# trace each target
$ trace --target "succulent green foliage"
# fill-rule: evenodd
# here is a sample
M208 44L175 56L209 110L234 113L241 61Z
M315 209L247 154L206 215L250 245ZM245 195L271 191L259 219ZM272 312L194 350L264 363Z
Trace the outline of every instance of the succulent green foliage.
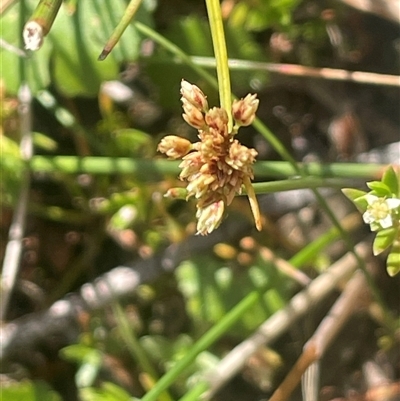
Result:
M371 189L370 193L351 188L345 188L342 191L356 206L363 215L364 222L370 225L371 231L376 232L376 236L373 245L373 252L375 256L389 249L387 261L387 270L389 275L393 276L400 272L400 173L400 169L389 166L383 174L381 181L373 181L366 184Z
M394 170L393 167L389 167L384 173L382 178L382 182L388 187L391 192L393 196L400 198L400 174L399 167L397 167L397 171Z
M286 280L279 275L274 267L264 263L256 264L248 268L235 269L227 266L221 265L221 261L207 256L200 256L184 262L177 268L176 273L179 287L186 299L187 311L201 332L206 330L211 324L216 323L243 298L249 293L256 290L263 291L262 301L246 313L234 328L235 334L248 333L253 330L269 316L285 305Z
M383 252L391 246L396 239L396 238L398 234L398 228L390 227L392 228L383 229L377 232L376 238L375 238L373 246L373 251L374 255L377 255Z
M115 49L105 61L99 63L97 59L110 34L124 13L126 2L122 0L107 2L100 0L83 0L78 2L76 9L73 15L68 15L66 6L62 6L52 28L40 50L32 54L27 61L27 75L30 88L34 92L49 85L51 76L58 90L68 96L92 96L97 94L102 81L113 79L118 75L120 62L136 60L138 56L141 38L134 26L130 24ZM12 93L16 93L20 84L20 78L17 72L20 61L20 56L0 47L0 75L7 83L7 90ZM19 8L17 1L0 19L0 37L15 47L20 47ZM137 19L147 24L151 24L150 12L153 6L150 1L144 1L137 15ZM32 11L38 0L29 0L28 4Z
M400 272L400 240L395 240L397 241L394 241L393 245L387 258L387 271L389 275L393 277L394 276Z
M43 382L39 381L30 381L26 380L18 383L14 383L9 385L2 385L1 390L1 400L4 401L62 401L61 397L55 392L49 386Z

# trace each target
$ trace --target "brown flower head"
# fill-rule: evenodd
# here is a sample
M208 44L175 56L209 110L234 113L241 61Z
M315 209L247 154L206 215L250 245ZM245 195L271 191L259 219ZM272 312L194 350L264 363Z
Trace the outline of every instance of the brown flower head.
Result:
M197 129L202 129L204 128L206 123L205 122L204 114L197 108L194 105L184 98L182 98L182 104L184 112L182 115L185 121L190 125Z
M205 95L197 86L193 85L186 81L182 79L180 92L182 96L181 98L182 102L185 100L193 105L195 108L204 113L208 111L208 103Z
M259 104L259 101L256 94L248 94L246 97L239 100L235 100L232 105L232 112L233 118L235 122L238 126L246 126L250 125L254 121L256 112Z
M166 154L169 158L174 159L182 158L184 156L191 150L192 146L191 142L184 138L177 136L171 135L163 137L159 144L157 150L162 153Z
M236 194L240 194L244 185L249 197L257 228L261 230L261 224L257 201L250 181L253 177L253 171L252 166L257 155L257 151L240 144L234 137L239 126L252 124L258 105L258 100L255 95L248 95L243 99L233 103L232 112L236 127L230 132L228 128L228 116L226 110L216 107L209 109L205 94L196 86L185 81L181 81L181 99L184 112L183 117L189 124L198 129L199 142L191 144L185 139L179 140L173 136L167 136L160 143L158 150L172 158L182 157L180 179L187 182L187 198L194 196L197 200L197 233L204 235L208 234L218 227L222 220L225 208L230 204Z

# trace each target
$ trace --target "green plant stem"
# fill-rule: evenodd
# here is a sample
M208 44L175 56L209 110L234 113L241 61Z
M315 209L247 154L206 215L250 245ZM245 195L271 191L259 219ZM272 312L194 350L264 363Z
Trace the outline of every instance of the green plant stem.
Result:
M199 382L186 394L181 398L180 397L179 401L197 401L201 400L201 395L205 393L209 388L209 387L208 383L204 382Z
M143 397L141 401L156 401L161 393L172 384L185 369L193 363L196 357L214 343L236 322L240 319L243 314L251 308L254 304L260 300L263 295L261 291L253 291L245 297L235 308L230 311L222 318L218 324L214 326L208 331L198 340L184 357L180 360L157 382L156 386Z
M115 29L112 34L98 58L98 60L103 61L112 50L119 40L123 33L126 29L134 17L142 1L143 0L131 0L125 11L125 12L119 23Z
M159 179L163 177L167 174L176 175L179 171L179 162L170 161L163 159L150 160L126 158L124 157L119 158L107 157L91 157L59 156L51 157L45 156L34 156L30 164L32 171L37 172L58 173L77 174L81 173L96 174L131 174L143 180L150 180L155 178Z
M214 88L218 90L218 83L217 79L203 68L197 65L192 61L191 57L184 52L177 46L173 43L165 38L149 27L137 21L133 24L139 32L148 37L170 52L179 59L185 64L187 65Z
M252 61L253 60L230 59L228 61L229 69L237 71L265 71L278 74L285 75L305 77L316 79L347 81L364 84L392 86L399 87L400 85L399 76L395 75L382 74L360 71L352 71L340 69L324 68L317 68L294 64L271 63ZM210 57L193 56L192 59L196 64L208 68L215 68L216 63L214 58Z
M50 30L63 0L40 0L30 19L26 23L22 31L22 35L24 39L25 49L32 51L37 51L42 45L45 37Z
M124 312L120 304L116 303L112 305L113 313L121 336L133 358L138 362L142 370L150 374L153 378L157 378L157 374L151 363L148 359L146 354L140 345L136 337L133 333L132 328L127 320Z
M28 81L27 80L27 75L26 71L27 67L27 60L23 57L19 57L18 66L19 72L18 70L19 76L19 81L23 84ZM26 18L27 10L26 0L21 0L19 6L19 22L18 20L19 28L19 32L22 32ZM20 36L20 41L19 45L21 49L24 47L24 44L22 36Z
M34 21L38 23L42 27L44 37L49 32L57 15L61 5L62 0L40 0L31 17L28 21Z
M297 189L307 189L323 187L328 188L342 188L347 185L349 185L349 181L341 179L331 179L316 177L306 177L308 178L290 179L275 181L264 182L254 183L253 187L256 194L261 194L292 190ZM246 193L246 190L243 191Z
M362 179L380 179L387 166L386 164L356 163L334 163L324 164L312 162L305 164L299 163L298 165L305 174L308 175L323 177L347 178ZM256 162L254 166L254 172L256 177L278 177L283 173L282 177L292 177L297 175L297 168L296 170L290 162L267 162Z
M179 161L173 161L162 159L155 159L151 160L143 159L135 159L124 157L90 157L68 156L45 156L35 155L30 162L30 168L35 172L59 173L78 174L82 173L95 174L136 174L141 177L146 178L159 177L165 174L175 175L179 173ZM365 180L380 179L387 165L381 164L332 163L330 164L310 163L299 165L307 174L315 177L361 179ZM254 166L254 170L256 177L260 179L271 178L289 178L298 177L297 172L289 162L281 161L263 161L257 162Z
M301 267L314 260L316 255L323 249L336 240L340 238L341 234L337 227L332 227L323 234L323 235L319 237L302 249L295 255L289 260L291 264L296 267ZM350 233L356 230L362 223L361 217L358 212L354 212L354 213L347 216L341 222L343 227Z
M220 102L221 107L227 111L229 120L228 129L231 130L232 128L231 103L232 99L228 62L228 58L225 38L222 18L220 2L219 0L205 0L207 9L215 57L219 90Z

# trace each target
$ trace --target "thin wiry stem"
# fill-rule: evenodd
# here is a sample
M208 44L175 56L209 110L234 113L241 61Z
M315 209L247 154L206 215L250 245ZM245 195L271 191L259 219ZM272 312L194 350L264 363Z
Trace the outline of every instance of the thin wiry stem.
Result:
M32 170L53 173L62 172L72 174L86 173L91 174L128 174L137 173L141 175L150 177L154 175L163 173L176 175L179 171L179 162L161 159L155 159L151 160L143 159L134 159L126 157L90 157L68 156L47 156L35 155L32 159L30 165ZM303 179L311 182L319 177L324 178L331 178L374 179L381 179L383 171L387 168L387 164L345 163L333 163L329 164L313 163L299 164L309 175L314 176ZM262 161L254 163L254 171L257 178L289 178L296 175L296 171L290 163L283 161ZM269 187L273 188L275 182L268 182ZM262 184L254 183L255 188L261 187ZM275 191L279 190L277 186L273 190Z
M126 9L124 14L116 28L107 42L98 58L99 61L103 61L108 55L112 50L118 42L124 32L134 17L142 1L143 0L131 0L129 4Z
M208 13L208 17L213 45L216 64L218 83L221 107L227 111L229 120L228 127L230 131L232 127L232 117L230 113L232 100L232 95L231 90L227 51L222 19L221 8L219 0L206 0L206 4Z
M396 75L381 74L361 71L352 71L340 69L328 68L321 68L311 67L293 64L277 63L269 63L246 60L234 59L229 59L228 63L230 70L243 71L266 71L282 75L305 77L320 79L344 81L366 84L385 86L391 86L400 87L400 77ZM194 56L190 58L196 65L208 68L215 68L216 63L214 58ZM179 63L179 60L174 61Z
M29 195L30 181L30 171L26 169L24 170L17 204L15 208L12 222L9 231L9 237L5 252L1 278L1 290L2 294L0 306L0 321L5 319L11 295L15 286L19 269L22 250L22 242L25 226L25 221ZM26 84L22 84L18 96L20 104L19 107L19 113L21 124L21 132L22 136L20 146L21 158L27 162L31 159L33 150L31 131L31 108L32 96L29 88Z

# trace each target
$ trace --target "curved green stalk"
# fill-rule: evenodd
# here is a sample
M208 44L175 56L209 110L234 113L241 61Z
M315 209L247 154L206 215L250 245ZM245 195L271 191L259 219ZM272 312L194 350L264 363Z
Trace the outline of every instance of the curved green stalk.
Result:
M108 55L112 50L119 40L123 33L126 29L134 17L142 1L143 0L131 0L125 11L125 12L119 23L113 32L102 51L98 58L99 61L103 61Z
M221 12L221 8L219 0L206 0L208 15L215 57L218 81L220 100L220 106L227 111L229 119L228 127L230 131L232 127L232 117L230 112L231 108L231 100L232 98L229 72L227 51Z
M305 177L307 178L289 179L276 181L264 182L253 183L253 187L256 194L272 193L297 189L325 188L342 188L349 184L349 181L342 179L329 179L317 177Z
M218 90L218 81L209 73L202 67L197 65L185 52L176 45L146 25L140 22L136 21L134 25L139 32L148 37L165 49L167 50L187 65L214 88Z

